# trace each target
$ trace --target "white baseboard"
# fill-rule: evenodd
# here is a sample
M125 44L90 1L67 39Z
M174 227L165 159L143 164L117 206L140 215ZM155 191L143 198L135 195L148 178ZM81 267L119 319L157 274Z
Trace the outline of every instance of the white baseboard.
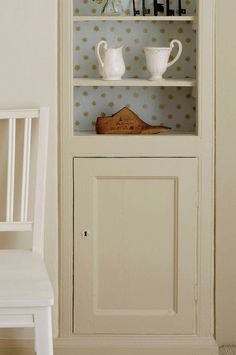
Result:
M66 339L59 338L55 340L55 355L138 355L218 355L218 348L214 339L204 338L199 338L192 336L188 337L180 336L164 336L160 337L152 336L83 336ZM0 355L34 355L32 340L0 340Z

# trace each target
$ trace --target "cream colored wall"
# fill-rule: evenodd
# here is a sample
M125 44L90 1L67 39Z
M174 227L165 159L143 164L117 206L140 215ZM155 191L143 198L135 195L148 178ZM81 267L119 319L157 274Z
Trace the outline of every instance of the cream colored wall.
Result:
M46 226L46 242L45 251L47 264L57 297L57 288L58 269L57 265L58 251L57 195L57 0L0 0L0 108L21 108L45 106L49 106L51 111L49 154L49 163L47 197ZM57 333L58 314L57 301L54 310L54 315L55 333Z
M217 205L216 214L216 228L217 233L216 244L216 265L217 269L216 280L216 310L217 318L216 322L217 334L217 340L219 344L236 344L236 156L236 91L235 87L236 79L236 41L235 39L236 27L235 15L236 11L236 4L235 0L217 0L217 101L217 165L216 184L217 190L216 201Z

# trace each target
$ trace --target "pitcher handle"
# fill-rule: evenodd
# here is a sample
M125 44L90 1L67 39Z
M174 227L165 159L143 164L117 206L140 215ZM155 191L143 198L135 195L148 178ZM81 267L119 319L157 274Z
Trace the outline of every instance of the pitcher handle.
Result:
M98 61L102 68L104 68L104 63L101 56L100 51L102 45L104 45L104 49L107 49L108 45L106 41L103 40L99 42L96 47L95 53Z
M178 40L172 40L170 44L171 50L172 51L174 47L174 43L177 43L179 47L179 50L177 56L170 62L169 62L167 66L168 68L177 62L177 61L180 57L182 53L183 49L182 43Z

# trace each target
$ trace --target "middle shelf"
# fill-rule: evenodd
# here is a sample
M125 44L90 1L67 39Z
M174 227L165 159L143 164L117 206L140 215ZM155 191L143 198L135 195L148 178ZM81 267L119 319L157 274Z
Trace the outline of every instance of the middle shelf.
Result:
M151 81L146 79L142 79L130 78L116 81L112 80L105 80L94 78L74 78L73 83L74 87L80 86L85 87L97 86L110 87L108 86L117 87L127 87L125 86L134 87L144 87L142 86L149 87L196 87L196 79L191 78L177 79L161 79L157 81Z

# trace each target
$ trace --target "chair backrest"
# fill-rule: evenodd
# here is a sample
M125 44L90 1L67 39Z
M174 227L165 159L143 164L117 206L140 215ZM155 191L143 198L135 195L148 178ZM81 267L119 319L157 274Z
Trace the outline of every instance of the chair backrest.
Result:
M16 110L10 111L6 110L0 111L0 120L6 120L8 125L8 134L7 179L6 210L6 216L4 221L0 221L0 232L28 232L32 231L33 238L32 245L32 251L43 255L44 245L44 228L45 208L46 186L46 179L48 147L48 134L49 112L49 108L42 108L37 110ZM22 165L20 213L18 220L15 221L14 214L16 163L16 124L17 120L23 120L24 128L22 146L23 151L22 156L23 160ZM34 189L35 193L34 200L34 205L33 220L29 220L28 214L29 204L30 167L31 153L32 124L33 120L38 120L38 132L37 157Z

